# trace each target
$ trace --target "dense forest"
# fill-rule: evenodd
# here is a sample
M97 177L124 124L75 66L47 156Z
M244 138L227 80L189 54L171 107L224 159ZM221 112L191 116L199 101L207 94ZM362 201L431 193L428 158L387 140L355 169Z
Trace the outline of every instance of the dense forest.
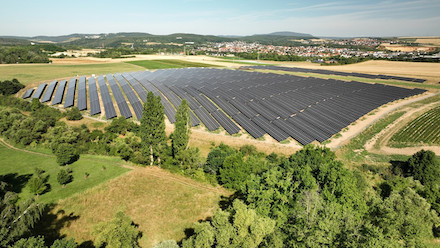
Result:
M57 182L63 185L72 182L71 171L61 166L75 162L83 154L98 154L116 156L142 166L158 166L173 172L215 185L219 184L235 193L221 203L221 209L210 218L199 222L184 240L167 240L160 243L154 247L341 247L424 247L427 241L439 235L440 190L440 162L432 151L419 151L407 160L394 161L387 174L383 175L380 182L370 185L360 170L349 169L335 157L335 153L326 148L310 145L289 156L258 152L255 146L245 145L238 149L222 144L212 147L206 159L202 158L198 149L188 145L191 125L187 102L183 100L176 114L175 132L168 137L165 133L164 110L159 98L150 93L144 107L143 117L139 125L122 117L113 120L103 131L97 130L90 131L86 125L73 127L60 120L64 115L73 120L81 118L78 110L74 108L65 113L42 104L36 98L30 102L9 96L0 96L0 134L13 144L39 146L52 150L61 168L57 177ZM51 243L43 237L34 235L33 227L41 220L44 206L33 199L19 199L10 189L15 185L9 185L0 176L0 213L5 217L0 220L1 247L78 247L73 239L59 239ZM138 247L139 231L127 215L120 211L111 221L98 224L94 234L96 247ZM26 184L36 197L50 189L44 171L37 170Z
M59 46L50 44L40 44L36 45L24 45L4 46L0 46L0 64L30 63L49 63L50 61L48 55L60 51L66 51L65 49Z

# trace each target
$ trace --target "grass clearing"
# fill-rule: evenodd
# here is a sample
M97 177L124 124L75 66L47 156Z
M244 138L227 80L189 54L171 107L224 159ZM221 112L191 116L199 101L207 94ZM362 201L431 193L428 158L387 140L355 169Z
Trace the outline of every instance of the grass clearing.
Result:
M123 162L120 158L114 157L87 155L81 155L79 160L72 164L67 166L73 170L72 174L74 178L72 182L68 184L63 188L57 181L57 173L63 168L56 163L56 158L51 155L39 155L23 150L15 150L7 147L2 143L0 143L0 156L2 159L0 167L0 175L8 175L9 180L17 185L14 189L19 195L20 199L26 199L33 197L26 186L26 184L34 172L34 168L40 168L44 170L46 175L49 175L50 191L38 197L38 200L45 203L55 203L59 200L73 195L77 193L82 192L89 188L93 187L127 172L129 169L120 166ZM85 173L90 173L86 180Z
M413 144L417 143L419 144L440 145L440 106L439 106L424 113L409 123L407 125L392 136L390 144L400 144L404 143Z
M26 85L47 80L50 80L63 78L67 78L79 75L88 75L97 74L95 75L140 70L143 68L134 64L126 63L103 63L101 64L78 64L74 65L56 64L28 64L6 65L0 65L0 80L10 80L14 78L18 79L22 83Z
M219 67L214 65L202 63L186 61L173 59L165 59L161 60L152 60L130 61L125 63L143 67L147 69L159 69L176 68L197 67Z
M194 223L210 216L219 208L219 203L221 196L231 194L222 188L200 183L185 177L172 174L155 166L145 168L138 168L124 175L92 189L82 194L60 201L53 211L54 214L58 213L58 220L72 216L80 216L61 228L60 233L69 237L75 237L76 241L80 243L84 241L93 240L92 229L97 223L111 219L118 210L122 210L138 225L142 235L140 242L141 247L150 247L159 242L170 239L180 240L185 237L185 230L194 227Z

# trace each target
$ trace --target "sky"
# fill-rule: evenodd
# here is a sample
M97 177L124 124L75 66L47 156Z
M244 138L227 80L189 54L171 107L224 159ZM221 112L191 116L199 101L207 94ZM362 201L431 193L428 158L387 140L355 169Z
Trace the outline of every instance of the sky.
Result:
M306 33L322 37L363 37L412 36L440 36L440 0L341 0L337 1L313 0L304 1L294 0L255 0L251 1L229 0L157 0L153 1L129 0L122 1L106 0L76 0L72 1L54 0L1 0L0 19L0 36L29 36L46 35L55 36L76 33L90 34L95 33L140 32L155 34L188 33L211 35L247 35L286 31Z

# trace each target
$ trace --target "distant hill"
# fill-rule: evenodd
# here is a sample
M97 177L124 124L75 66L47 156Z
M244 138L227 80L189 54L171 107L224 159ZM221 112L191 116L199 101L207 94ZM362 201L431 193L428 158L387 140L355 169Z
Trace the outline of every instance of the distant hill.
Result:
M275 32L267 34L258 34L253 36L265 36L263 35L272 36L278 36L295 37L299 37L303 38L306 37L311 38L315 37L309 34L301 33L286 31L283 31L279 32Z
M238 40L250 42L258 42L263 44L284 45L294 45L295 42L292 40L301 38L306 39L315 38L311 35L307 34L283 31L285 32L276 32L268 34L259 34L248 36L225 36L203 35L184 33L177 33L166 35L155 35L147 33L135 32L106 33L96 34L73 34L58 36L36 36L32 37L8 36L0 37L10 42L17 41L17 44L23 43L23 40L41 43L56 43L67 46L90 48L105 47L120 47L127 46L126 43L135 45L136 46L142 45L143 47L146 43L177 44L193 43L196 45L208 42L224 42Z

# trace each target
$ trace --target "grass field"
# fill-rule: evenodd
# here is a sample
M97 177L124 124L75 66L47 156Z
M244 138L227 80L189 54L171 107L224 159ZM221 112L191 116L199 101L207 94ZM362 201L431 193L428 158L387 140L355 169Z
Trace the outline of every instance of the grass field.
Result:
M39 196L37 200L47 203L54 203L61 199L74 195L75 193L82 192L89 188L93 187L113 178L117 177L130 170L119 166L124 162L119 158L102 156L82 155L78 161L68 166L73 170L73 181L63 188L57 181L57 174L62 167L56 163L56 158L52 156L46 156L13 149L7 147L2 143L0 143L0 175L6 175L10 182L16 184L14 191L18 192L21 199L27 199L33 196L25 185L34 172L35 168L43 169L49 177L50 191ZM85 176L86 171L89 175L86 180ZM105 165L105 170L102 169Z
M426 112L411 122L406 126L395 134L393 136L391 139L391 144L402 144L400 143L412 144L416 143L440 145L440 107L436 107Z
M176 68L197 67L215 67L217 66L213 65L202 63L186 61L173 59L166 59L162 60L152 60L130 61L125 63L143 67L147 69L159 69Z
M185 230L194 226L197 221L203 220L212 215L219 206L221 195L230 195L227 191L221 188L216 188L207 184L199 183L185 177L172 174L156 167L149 167L145 168L138 168L124 175L92 189L84 193L61 201L52 212L58 215L58 221L73 216L80 216L63 227L60 231L61 235L72 237L79 243L94 239L92 233L94 225L100 222L112 219L117 211L122 210L138 225L142 235L140 242L141 247L149 247L161 241L171 239L180 240L185 237Z
M29 64L7 65L0 65L0 80L10 80L14 78L18 79L22 83L26 85L32 83L61 78L65 78L82 75L102 74L131 71L142 70L142 67L128 63L104 63L100 64L80 64L74 65L52 64Z

